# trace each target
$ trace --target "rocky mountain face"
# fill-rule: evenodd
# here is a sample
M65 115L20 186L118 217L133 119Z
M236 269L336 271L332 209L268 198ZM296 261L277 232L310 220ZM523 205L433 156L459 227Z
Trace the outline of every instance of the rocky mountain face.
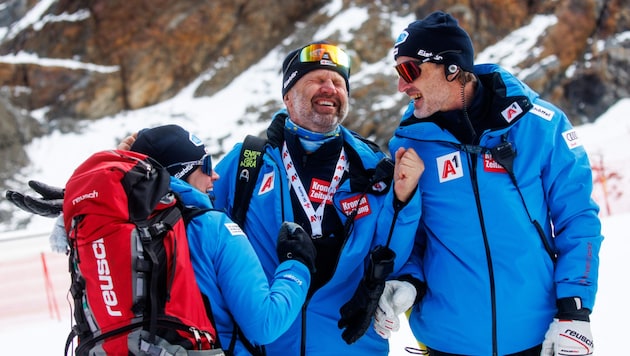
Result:
M233 78L280 44L288 50L311 40L318 27L332 20L331 15L317 11L330 2L325 0L42 0L0 0L0 27L7 29L0 39L0 83L0 188L28 161L22 147L34 138L54 130L71 131L77 119L97 119L123 111L141 108L170 98L202 73L213 70L211 78L198 86L196 96L209 96L221 89ZM419 19L437 8L452 13L471 34L477 53L528 23L536 14L555 14L559 20L539 41L540 52L530 53L519 67L532 69L525 81L543 96L563 108L576 125L591 121L622 97L629 97L630 25L630 0L499 0L440 1L428 0L407 1L403 0L337 0L344 7L366 7L371 15L344 45L352 53L353 73L360 72L362 65L380 61L389 54L393 41L391 15L400 16L414 14ZM397 91L394 71L370 76L369 80L352 87L352 111L345 123L348 127L385 145L397 122L402 102L393 109L373 110L373 104L381 98ZM9 60L19 52L39 59L31 62ZM86 64L80 67L64 65L64 59ZM43 112L44 119L37 120L30 114L36 110ZM295 44L282 40L294 33ZM337 34L328 39L336 43L344 34ZM261 120L269 118L269 113L260 109ZM29 22L25 15L39 16Z

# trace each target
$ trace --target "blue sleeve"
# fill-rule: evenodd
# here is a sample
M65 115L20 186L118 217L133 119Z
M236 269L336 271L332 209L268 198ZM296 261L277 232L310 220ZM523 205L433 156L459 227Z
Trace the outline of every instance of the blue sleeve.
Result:
M396 279L397 277L405 275L409 275L422 282L426 282L423 272L423 258L426 247L426 235L424 234L422 229L418 229L415 236L413 248L411 253L407 261L403 267L396 274L392 276L392 279Z
M551 141L547 166L542 169L542 177L554 230L554 243L558 257L555 270L556 293L558 298L578 296L582 298L583 306L592 310L594 303L597 287L600 245L603 239L601 235L601 225L598 215L599 208L592 199L592 175L589 160L585 150L579 142L579 137L564 114L557 111L559 121L549 139Z
M407 261L413 248L414 239L421 215L421 204L420 195L417 189L408 202L402 206L398 206L399 202L395 198L394 188L392 187L387 194L383 207L378 217L377 224L377 244L386 245L388 237L390 240L390 247L396 254L394 273L395 275Z
M311 276L306 266L296 261L286 261L278 266L272 281L268 282L261 265L250 243L239 227L223 213L213 212L212 218L207 214L194 220L189 226L196 224L198 229L203 226L203 234L195 244L196 261L211 259L215 269L217 285L230 313L245 335L252 343L260 345L272 342L285 332L294 321L300 312L309 288ZM204 255L207 246L216 243L213 254ZM198 276L202 281L209 276Z

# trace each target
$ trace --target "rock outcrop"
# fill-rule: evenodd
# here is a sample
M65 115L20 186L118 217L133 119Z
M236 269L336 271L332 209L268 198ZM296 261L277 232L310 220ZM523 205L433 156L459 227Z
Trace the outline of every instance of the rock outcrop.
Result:
M123 111L137 109L169 99L201 74L212 70L211 79L200 84L196 91L198 96L210 96L230 82L234 77L280 44L292 47L312 40L312 34L321 26L333 20L334 15L317 11L330 2L323 0L217 0L210 1L188 0L57 0L7 0L0 6L0 27L8 30L0 36L0 156L0 186L28 162L22 147L35 137L56 129L66 131L73 130L73 119L97 119ZM630 0L493 1L489 0L462 1L340 0L341 8L364 7L371 16L354 33L333 35L329 40L334 41L351 36L353 40L343 44L353 52L353 73L359 72L362 65L378 62L387 56L392 44L392 18L413 13L419 18L438 8L453 13L471 34L477 53L531 21L536 14L553 14L559 19L538 42L539 51L531 51L518 66L530 73L524 79L531 87L562 108L576 124L592 121L618 100L629 96L630 26ZM384 93L396 93L394 71L371 76L366 82L352 88L352 111L345 123L350 128L372 138L384 147L396 124L403 102L376 111L372 104ZM290 33L297 43L284 43ZM31 115L36 109L42 115L35 120ZM20 57L38 59L11 61ZM38 13L35 21L26 17Z

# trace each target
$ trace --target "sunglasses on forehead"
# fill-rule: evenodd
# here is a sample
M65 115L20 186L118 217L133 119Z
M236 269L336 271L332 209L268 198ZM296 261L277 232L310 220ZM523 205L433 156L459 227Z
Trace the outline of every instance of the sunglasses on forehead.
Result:
M172 164L164 168L169 168L177 166L185 166L190 165L197 166L201 166L202 172L207 175L211 176L213 171L212 166L211 154L205 154L200 160L194 161L180 162Z
M303 48L300 52L299 56L300 62L306 63L311 62L329 61L333 64L349 68L350 66L350 57L340 48L334 45L328 44L312 44Z
M346 71L350 72L350 58L347 53L337 46L330 44L321 43L319 44L311 44L301 49L290 62L290 65L293 61L298 60L302 63L307 63L318 62L322 64L334 65L343 67Z
M407 83L411 83L421 76L422 71L420 65L424 62L411 60L411 61L402 62L394 67L401 78Z

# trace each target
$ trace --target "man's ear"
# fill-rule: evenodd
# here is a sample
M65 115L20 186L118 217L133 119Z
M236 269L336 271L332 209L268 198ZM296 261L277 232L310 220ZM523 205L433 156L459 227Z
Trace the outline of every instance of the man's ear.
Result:
M454 80L458 77L457 76L459 72L459 68L458 66L454 64L450 64L450 65L444 67L446 80L450 82Z

